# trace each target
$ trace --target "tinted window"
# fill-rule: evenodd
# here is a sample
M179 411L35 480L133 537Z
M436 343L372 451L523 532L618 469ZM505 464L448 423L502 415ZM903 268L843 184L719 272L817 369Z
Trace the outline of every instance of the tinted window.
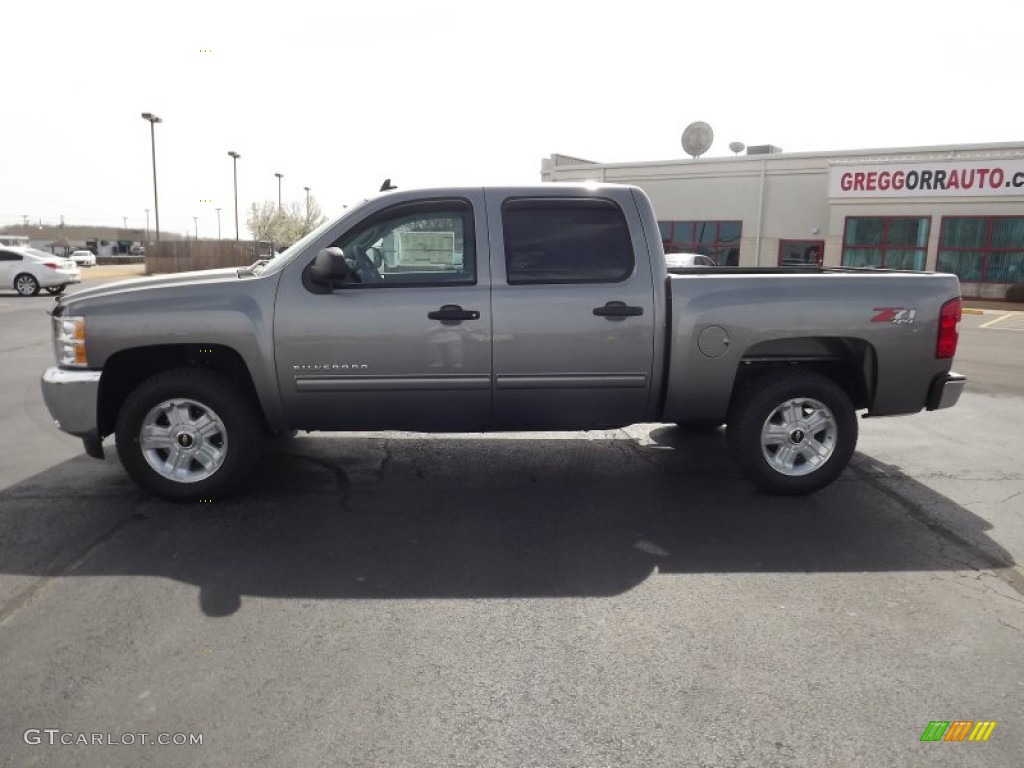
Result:
M634 257L628 226L622 211L611 201L584 199L524 199L507 201L503 207L503 225L507 276L509 284L616 282L626 279L633 271Z
M0 261L18 261L22 260L22 256L16 253L2 250L0 250Z

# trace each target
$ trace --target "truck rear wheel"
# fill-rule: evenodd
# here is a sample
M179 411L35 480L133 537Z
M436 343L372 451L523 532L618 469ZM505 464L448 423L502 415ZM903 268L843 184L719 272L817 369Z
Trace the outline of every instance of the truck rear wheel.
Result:
M143 382L129 395L119 413L116 430L118 456L129 476L140 486L154 495L173 501L201 501L222 497L242 483L258 463L263 440L261 420L248 396L228 378L207 369L180 368L160 373Z
M850 460L856 447L858 428L855 410L846 392L832 380L815 372L790 370L766 375L751 382L738 397L731 410L727 429L727 444L733 463L748 480L769 493L795 495L811 493L828 485L839 476Z

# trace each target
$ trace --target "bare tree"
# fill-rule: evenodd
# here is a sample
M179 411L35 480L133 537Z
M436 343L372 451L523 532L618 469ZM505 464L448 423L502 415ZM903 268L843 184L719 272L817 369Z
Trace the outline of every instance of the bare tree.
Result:
M277 231L280 214L277 204L272 201L266 201L261 204L253 203L246 223L255 240L272 241Z
M275 201L265 201L260 204L253 203L247 221L247 225L256 240L273 242L276 248L287 247L323 223L326 219L317 201L310 195L308 207L305 201L300 202L294 201L280 208Z

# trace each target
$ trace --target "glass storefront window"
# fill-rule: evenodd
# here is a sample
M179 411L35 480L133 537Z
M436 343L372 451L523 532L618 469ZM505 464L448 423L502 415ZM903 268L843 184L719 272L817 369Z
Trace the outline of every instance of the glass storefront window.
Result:
M820 240L780 240L779 258L778 262L779 266L821 266L825 242Z
M955 273L962 282L984 282L1007 283L1024 282L1024 217L946 217L942 219L937 267L939 271Z
M879 249L856 248L848 253L844 252L843 261L843 266L858 267L882 267L882 251Z
M986 277L989 282L1012 283L1024 282L1024 251L1013 252L994 253L988 257Z
M981 280L983 271L984 257L980 251L948 251L940 250L938 256L937 271L956 274L961 281L975 282Z
M740 241L742 233L742 221L663 221L659 223L665 253L698 253L711 257L718 266L738 266L739 260Z
M850 267L871 267L906 270L922 270L925 266L930 217L847 217L843 242L842 265Z

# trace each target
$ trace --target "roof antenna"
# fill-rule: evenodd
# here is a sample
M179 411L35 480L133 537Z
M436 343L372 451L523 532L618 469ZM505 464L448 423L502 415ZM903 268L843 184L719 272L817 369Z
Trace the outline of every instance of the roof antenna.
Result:
M391 178L386 178L380 188L380 191L383 192L393 190L398 188L391 184Z

